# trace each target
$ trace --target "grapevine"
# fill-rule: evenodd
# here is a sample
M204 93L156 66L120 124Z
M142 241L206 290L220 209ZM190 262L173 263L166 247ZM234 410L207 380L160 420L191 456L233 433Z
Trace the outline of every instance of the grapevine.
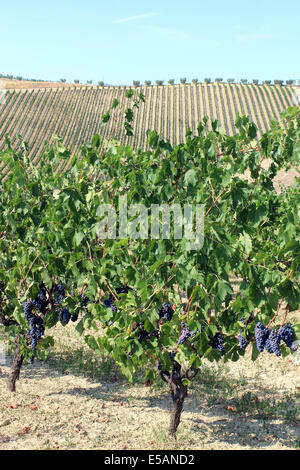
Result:
M277 123L253 145L257 127L245 116L236 120L237 135L227 137L214 120L212 124L205 118L198 126L198 135L189 134L186 142L174 148L152 131L149 135L149 151L136 151L111 140L104 153L99 135L82 148L80 155L73 156L68 172L56 171L63 159L69 159L71 154L58 139L46 146L38 166L31 165L26 147L15 152L10 145L0 158L9 171L0 184L0 313L1 335L6 338L14 356L9 382L10 390L14 390L23 361L44 360L54 343L49 331L59 323L67 328L72 321L76 330L95 351L104 351L111 356L129 382L133 382L136 371L145 370L145 381L153 381L157 374L170 388L172 404L170 434L175 437L184 403L190 384L201 368L202 360L230 362L244 356L246 347L254 361L260 354L271 353L276 361L290 354L300 333L300 325L289 318L299 307L299 215L298 211L299 183L277 194L273 184L277 171L299 165L299 146L300 120L298 109L290 109L282 118L287 126ZM99 228L100 221L107 225L108 214L99 215L99 206L114 208L117 233L120 228L121 199L126 197L127 206L150 207L158 203L169 207L173 204L189 205L204 204L203 246L199 249L188 249L189 239L174 237L176 227L170 228L170 238L136 236L105 237ZM128 226L142 229L150 219L149 212L142 225L138 214L128 216ZM253 180L249 181L237 176L249 171ZM266 159L273 161L267 170L260 164ZM239 279L237 291L233 289L232 278ZM282 321L280 307L286 305ZM130 127L133 117L129 112Z

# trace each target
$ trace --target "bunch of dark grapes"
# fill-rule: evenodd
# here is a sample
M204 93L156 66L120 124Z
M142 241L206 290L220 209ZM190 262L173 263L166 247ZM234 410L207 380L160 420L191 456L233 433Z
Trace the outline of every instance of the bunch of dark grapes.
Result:
M254 333L256 341L257 350L260 352L261 352L264 350L266 342L268 338L270 333L268 329L260 322L258 322L255 327Z
M193 338L199 331L197 328L195 331L191 331L186 325L186 323L183 323L181 324L182 330L181 334L178 339L177 344L184 344L184 342L191 338Z
M272 329L265 343L265 350L271 354L275 352L276 356L281 356L280 345L281 338L277 331L273 330Z
M259 322L258 322L255 328L255 336L257 348L259 352L262 352L265 348L267 352L271 353L275 353L277 356L281 356L280 346L281 340L293 351L295 351L295 349L292 345L294 341L294 332L290 324L286 324L281 327L278 331L274 330L270 330L265 327Z
M140 344L141 344L143 340L147 338L154 337L158 338L159 336L159 330L155 330L151 332L151 333L146 330L145 331L144 322L141 320L138 325L139 329L138 340ZM143 313L144 312L141 312L141 316Z
M43 325L43 320L40 316L32 315L29 322L30 326L30 330L29 328L28 333L30 336L32 341L31 343L31 347L34 351L36 349L38 340L40 340L44 334L45 329Z
M60 310L57 309L58 313L58 320L63 324L68 324L70 320L75 321L78 319L78 314L72 315L66 307L65 307ZM66 298L65 287L61 282L55 286L56 300L58 304L58 305L62 305L63 300Z
M40 292L35 299L32 300L33 305L40 310L40 311L44 316L46 313L47 306L49 302L47 298L47 290L45 285L41 283L40 288Z
M23 305L24 312L24 316L27 322L29 323L32 317L34 316L32 312L34 307L32 303L28 301L25 301Z
M284 325L279 329L279 335L286 345L288 347L293 351L294 351L298 348L295 348L292 346L294 341L294 332L291 325L289 323Z
M147 338L149 336L149 332L144 329L144 327L142 327L139 333L138 338L139 343L141 344L143 340Z
M109 297L103 301L104 306L112 309L113 312L117 312L117 308L115 304L113 295L109 293ZM119 294L128 293L131 288L127 286L123 286L123 287L116 288L116 293Z
M71 314L67 308L65 307L59 312L58 319L61 323L68 324L71 318Z
M34 306L33 302L28 301L23 304L24 312L24 316L26 320L30 326L28 333L31 338L31 347L34 351L36 349L38 340L44 335L44 331L45 331L43 324L43 319L39 316L34 314L33 311Z
M123 286L123 287L116 288L116 293L119 294L126 293L126 294L130 291L128 290L132 290L131 288L127 286Z
M246 348L248 344L246 340L242 335L240 332L238 336L239 344L241 349L246 349Z
M63 300L66 298L65 290L65 286L61 283L60 283L56 285L55 286L55 290L54 290L56 294L56 302L60 305L62 305Z
M242 336L243 330L241 328L238 336L239 344L241 349L246 349L247 345L248 345L247 341L243 335ZM244 331L246 335L246 330L248 323L249 325L250 319L246 322L245 318L243 316L240 320L243 324L244 326Z
M164 320L167 321L171 321L174 312L172 307L170 303L168 301L167 303L163 303L162 306L158 311L159 318Z
M210 346L214 349L216 349L220 351L223 357L223 355L225 355L224 338L222 334L222 333L219 332L215 334L215 335L209 343Z
M85 292L83 292L81 296L81 305L84 307L86 307L88 303L92 302L92 300L88 298Z
M112 294L110 294L108 298L103 301L103 303L105 307L111 308L112 311L115 312L117 311L117 308L114 302L114 299Z

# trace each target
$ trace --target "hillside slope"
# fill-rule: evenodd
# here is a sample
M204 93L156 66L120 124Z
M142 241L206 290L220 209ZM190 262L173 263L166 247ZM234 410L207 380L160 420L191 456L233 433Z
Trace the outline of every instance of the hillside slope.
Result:
M226 133L233 134L236 130L234 124L237 114L249 116L258 126L260 134L269 129L271 120L280 118L280 112L294 104L293 99L294 90L291 86L218 83L199 83L156 86L143 86L139 88L145 94L145 101L135 113L135 137L124 137L123 123L125 106L129 106L124 94L129 87L107 86L58 86L54 88L31 88L6 90L5 96L0 105L0 150L4 148L6 135L10 136L13 146L19 145L18 134L29 144L31 158L38 161L46 140L50 140L53 135L59 135L66 146L76 152L97 133L104 137L114 137L124 144L129 144L136 148L146 149L146 129L156 129L163 138L169 140L174 145L184 141L187 128L197 133L197 126L204 116L217 119ZM116 97L122 104L108 125L103 125L101 118Z

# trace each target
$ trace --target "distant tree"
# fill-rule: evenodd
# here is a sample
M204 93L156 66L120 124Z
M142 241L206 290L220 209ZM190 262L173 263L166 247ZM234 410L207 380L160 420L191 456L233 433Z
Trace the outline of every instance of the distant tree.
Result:
M193 84L197 84L198 82L198 78L193 78L192 81Z
M227 81L229 83L234 83L235 81L235 79L233 78L228 78Z
M185 84L186 82L186 78L184 77L185 78L180 78L180 82L181 84Z
M293 85L294 81L295 80L290 79L288 80L286 80L286 84L289 85Z
M66 79L62 78L61 77L60 82L65 83L66 81Z
M219 83L223 81L223 78L217 78L216 77L215 82Z
M144 82L146 86L151 86L151 80L145 80L145 82Z
M140 86L140 81L136 80L133 80L133 86L138 87Z
M163 85L164 81L165 80L156 80L156 84L159 86Z
M241 79L241 83L243 84L247 84L248 80L246 79Z
M104 86L104 81L98 81L98 85L100 86Z
M266 80L262 82L264 83L262 84L271 85L272 81L270 80Z
M91 80L87 80L87 84L92 84L94 82Z
M23 79L23 77L21 76L17 76L16 79L20 81L24 80Z
M168 82L170 85L174 85L175 81L174 79L169 79Z
M211 78L204 78L204 82L209 83L211 83Z
M274 80L274 84L277 85L278 85L282 86L283 84L283 80L276 79L278 80Z
M251 80L253 81L253 84L258 85L259 84L259 80L255 79Z

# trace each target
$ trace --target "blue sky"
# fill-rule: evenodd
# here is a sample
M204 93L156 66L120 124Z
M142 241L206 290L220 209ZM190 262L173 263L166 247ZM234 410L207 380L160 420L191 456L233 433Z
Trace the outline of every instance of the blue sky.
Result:
M265 80L270 79L300 79L300 1L258 0L216 0L212 2L200 0L153 0L149 2L133 0L124 1L116 0L78 0L26 1L15 0L0 4L1 25L0 32L0 73L18 75L28 78L56 80L64 78L71 82L78 78L84 84L87 80L100 81L115 85L131 85L133 80L151 80L153 84L157 78L166 82L171 78L178 82L183 76L189 81L196 77L200 82L205 78L241 78Z

